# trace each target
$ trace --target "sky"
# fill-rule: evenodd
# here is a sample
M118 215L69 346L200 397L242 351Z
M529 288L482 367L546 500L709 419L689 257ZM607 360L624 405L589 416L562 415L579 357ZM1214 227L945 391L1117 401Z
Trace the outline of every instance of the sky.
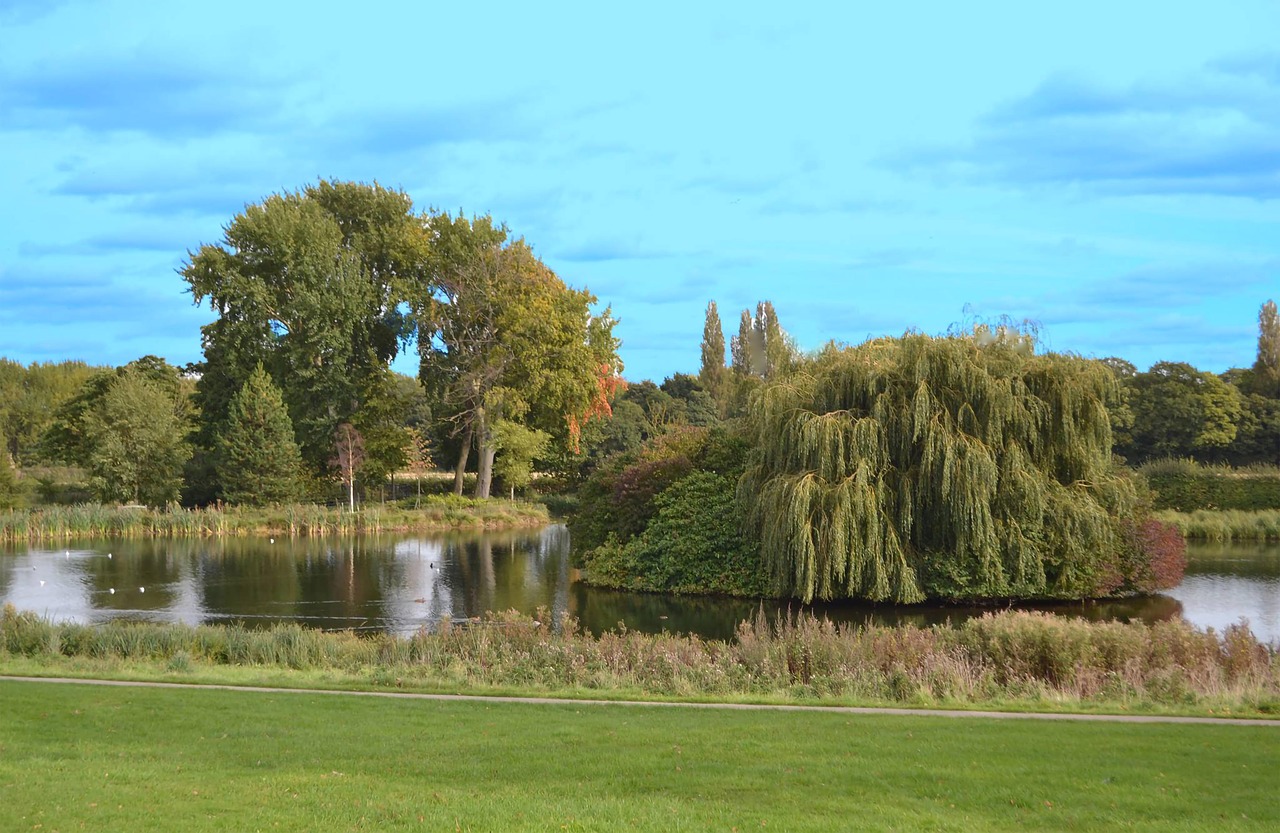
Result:
M731 336L741 310L767 298L801 349L912 330L935 333L1002 316L1037 322L1046 349L1129 359L1141 369L1165 359L1216 371L1253 364L1259 306L1280 292L1280 5L1273 0L1012 2L564 3L317 2L0 0L0 355L24 363L70 359L116 365L152 353L179 365L201 359L199 329L213 314L195 305L177 270L249 203L326 178L380 183L407 191L417 207L493 215L522 237L570 285L589 288L617 316L627 379L697 371L706 304L715 299ZM416 373L415 357L405 355L395 368Z

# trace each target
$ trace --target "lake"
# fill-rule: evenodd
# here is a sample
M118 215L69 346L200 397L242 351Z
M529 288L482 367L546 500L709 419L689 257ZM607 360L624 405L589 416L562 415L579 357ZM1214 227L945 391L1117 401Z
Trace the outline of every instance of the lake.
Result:
M675 597L594 589L577 582L570 566L568 531L556 524L539 531L378 536L353 538L120 540L84 542L55 548L18 544L0 550L0 601L56 619L96 622L112 618L199 623L242 621L252 624L290 621L326 629L380 630L403 634L433 627L446 617L459 620L509 608L532 614L544 607L553 618L566 611L595 633L620 626L645 632L676 631L723 639L733 636L737 623L758 613L802 609L799 604L699 597ZM1187 575L1180 586L1159 596L1113 601L1024 606L1084 618L1155 621L1180 616L1197 626L1221 629L1244 618L1262 640L1280 644L1280 544L1190 545ZM836 621L926 625L961 620L992 609L963 606L832 604L809 608Z

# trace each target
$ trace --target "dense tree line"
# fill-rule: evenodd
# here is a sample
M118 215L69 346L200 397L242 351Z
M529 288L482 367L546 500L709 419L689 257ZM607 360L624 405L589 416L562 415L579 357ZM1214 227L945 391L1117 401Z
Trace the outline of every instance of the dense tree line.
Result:
M490 219L416 211L408 195L381 185L322 181L297 191L273 195L231 218L220 241L193 250L181 272L196 303L207 303L218 317L202 329L203 360L180 370L150 356L116 369L93 369L78 363L23 366L0 359L0 436L4 461L0 487L8 495L14 463L61 462L85 469L98 499L159 505L175 501L259 504L330 496L334 480L342 479L353 499L360 483L380 483L412 462L422 469L430 452L454 457L460 478L474 450L478 459L477 496L488 496L495 473L512 488L528 484L535 460L578 455L583 427L591 415L606 413L621 369L609 310L596 314L591 293L569 287L535 255L530 245ZM421 368L417 380L391 372L391 360L416 340Z
M1269 300L1260 308L1257 358L1250 368L1234 368L1218 376L1185 363L1161 361L1142 373L1122 358L1105 360L1122 387L1111 407L1116 452L1133 465L1164 458L1187 458L1209 463L1280 465L1280 323L1275 302Z

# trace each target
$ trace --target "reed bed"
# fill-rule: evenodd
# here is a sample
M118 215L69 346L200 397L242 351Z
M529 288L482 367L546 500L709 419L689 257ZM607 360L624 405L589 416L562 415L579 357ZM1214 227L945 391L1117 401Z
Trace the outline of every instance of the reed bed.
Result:
M246 666L319 672L331 683L451 690L723 699L932 704L1028 704L1036 708L1107 706L1124 709L1280 713L1280 658L1275 647L1261 644L1242 623L1220 632L1200 631L1178 619L1154 624L1086 622L1039 613L999 612L952 627L843 627L807 614L743 622L734 641L724 642L674 634L649 635L621 630L593 637L566 616L553 628L544 610L536 618L510 612L407 637L316 631L291 624L256 630L240 625L197 626L114 622L98 625L58 623L7 607L0 618L0 656L28 657L42 663L98 662L97 670L161 674L194 672L214 666Z
M532 526L544 524L549 520L545 506L497 499L476 500L449 495L424 497L417 509L398 506L369 506L355 511L312 504L263 508L227 507L155 509L87 504L0 512L0 541L63 540L86 537L138 538L143 537L210 537L260 535L294 536L377 533L401 531Z
M1173 526L1187 539L1228 543L1234 541L1280 541L1280 509L1251 511L1233 510L1198 510L1188 513L1168 510L1155 513L1156 519Z

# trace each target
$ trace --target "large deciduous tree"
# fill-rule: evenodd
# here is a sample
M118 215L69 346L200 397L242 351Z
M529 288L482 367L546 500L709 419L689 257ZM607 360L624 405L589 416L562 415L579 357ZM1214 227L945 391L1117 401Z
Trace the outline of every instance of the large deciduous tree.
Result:
M402 443L374 441L381 434L393 435L400 430L399 418L385 402L394 399L395 384L388 365L411 328L401 304L407 285L420 286L427 265L428 239L407 195L378 185L321 181L300 191L275 195L247 208L226 226L222 242L194 251L182 272L197 304L207 300L219 318L202 329L205 358L199 369L198 399L202 415L201 442L209 449L229 418L232 398L261 363L282 391L305 462L316 475L329 470L334 432L340 423L355 422L384 457L381 468L390 470L402 462Z
M853 349L831 350L793 375L766 386L753 398L750 420L757 448L755 462L739 486L754 531L780 590L804 599L855 597L911 603L927 597L1083 597L1137 587L1140 571L1128 531L1136 504L1136 491L1125 473L1113 469L1106 404L1116 381L1101 363L1060 355L1036 355L1018 334L981 328L970 337L933 338L921 335L873 341Z
M224 429L218 436L215 459L224 499L233 504L263 505L284 503L296 500L301 496L302 461L290 419L281 394L263 367L259 365L231 401L229 418Z
M509 240L506 230L485 217L471 221L445 213L431 218L432 269L412 301L419 328L420 376L425 386L435 391L461 442L455 474L455 493L462 493L462 479L473 443L479 455L476 497L488 497L499 442L494 428L501 420L512 420L569 442L574 429L598 402L603 380L613 378L620 370L610 314L592 315L593 296L584 290L571 289L540 261L522 239Z

